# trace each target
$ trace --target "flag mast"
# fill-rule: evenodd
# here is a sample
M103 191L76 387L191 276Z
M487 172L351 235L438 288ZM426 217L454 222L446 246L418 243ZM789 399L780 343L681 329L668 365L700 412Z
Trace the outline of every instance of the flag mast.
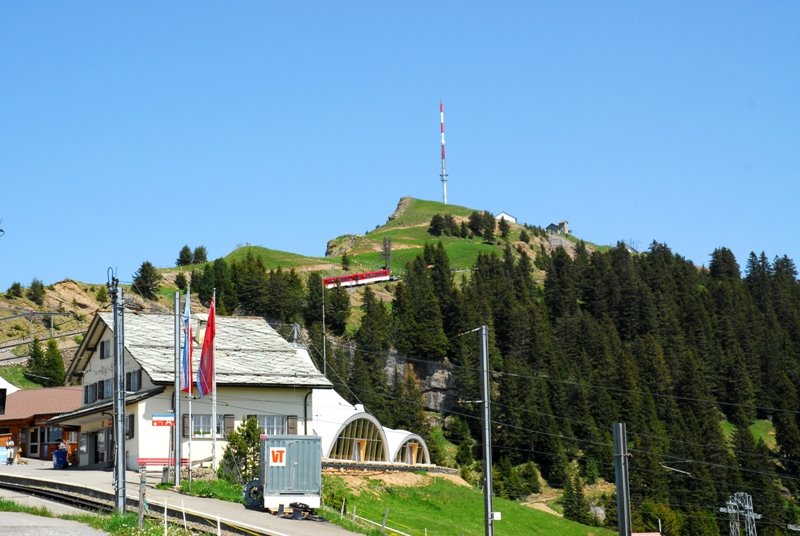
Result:
M215 360L212 360L211 369L212 367L212 420L214 428L212 438L212 468L215 472L217 468L216 456L217 452L217 435L216 431L217 423L217 403L216 380L216 364ZM212 307L215 309L216 290L214 287L212 298ZM214 351L214 337L212 336L210 344L211 346L211 354L213 357ZM214 324L214 331L216 330L216 326Z

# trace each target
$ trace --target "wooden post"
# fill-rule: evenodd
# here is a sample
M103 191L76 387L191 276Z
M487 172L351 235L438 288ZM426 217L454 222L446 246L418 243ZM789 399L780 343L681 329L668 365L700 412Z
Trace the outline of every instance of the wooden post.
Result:
M138 514L138 528L141 530L143 527L143 523L144 513L147 508L146 499L146 466L142 465L140 467L140 486L139 491Z
M385 531L389 513L389 508L386 508L383 518L381 529L381 535L385 534Z

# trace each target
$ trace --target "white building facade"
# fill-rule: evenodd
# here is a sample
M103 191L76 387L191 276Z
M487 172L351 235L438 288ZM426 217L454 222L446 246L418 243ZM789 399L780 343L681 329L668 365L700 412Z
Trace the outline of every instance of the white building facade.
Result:
M175 351L175 316L161 314L141 314L126 312L124 323L124 361L126 400L125 419L126 435L126 469L135 470L141 465L172 465L174 425L178 427L182 463L219 463L227 443L226 436L251 416L256 416L264 434L311 434L311 395L313 389L331 389L332 385L314 365L306 350L288 343L260 317L217 317L214 351L217 390L216 423L212 422L212 396L190 399L188 393L181 393L177 418L174 411ZM84 466L103 466L113 464L113 315L102 311L96 315L67 372L68 381L81 383L83 390L83 407L55 418L50 422L80 426L79 447L79 465ZM205 326L205 314L192 317L194 361L192 377L196 378Z

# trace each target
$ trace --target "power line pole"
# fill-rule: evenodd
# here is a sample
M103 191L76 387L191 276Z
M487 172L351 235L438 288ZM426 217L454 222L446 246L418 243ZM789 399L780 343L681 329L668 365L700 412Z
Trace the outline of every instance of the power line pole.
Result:
M491 425L490 391L488 356L488 328L485 324L479 328L480 332L481 385L482 409L482 422L484 491L485 536L493 536L493 516L494 518L492 499L493 492L492 483Z
M174 471L175 472L174 483L175 487L180 487L180 482L181 440L179 427L180 415L181 372L180 341L180 296L178 292L175 292L174 301L174 323L175 337L174 346L175 373L174 384L174 403L173 439ZM187 377L191 378L191 372L190 370ZM190 340L187 344L191 344Z
M126 466L125 447L125 406L124 341L124 302L123 289L119 285L119 280L115 277L111 277L107 284L112 301L114 322L114 371L113 375L114 391L114 425L113 429L115 445L115 470L114 474L115 490L115 504L117 512L121 514L125 513L126 488L125 477Z
M613 432L615 452L615 471L618 532L619 536L631 536L631 519L629 477L628 457L626 431L625 423L619 423L613 424Z

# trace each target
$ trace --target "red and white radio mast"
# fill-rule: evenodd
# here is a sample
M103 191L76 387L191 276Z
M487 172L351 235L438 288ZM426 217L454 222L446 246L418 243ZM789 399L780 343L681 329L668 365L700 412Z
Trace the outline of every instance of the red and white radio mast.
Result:
M441 137L441 177L443 192L443 203L447 205L447 185L446 159L445 138L444 111L444 106L442 101L440 101L440 115Z

